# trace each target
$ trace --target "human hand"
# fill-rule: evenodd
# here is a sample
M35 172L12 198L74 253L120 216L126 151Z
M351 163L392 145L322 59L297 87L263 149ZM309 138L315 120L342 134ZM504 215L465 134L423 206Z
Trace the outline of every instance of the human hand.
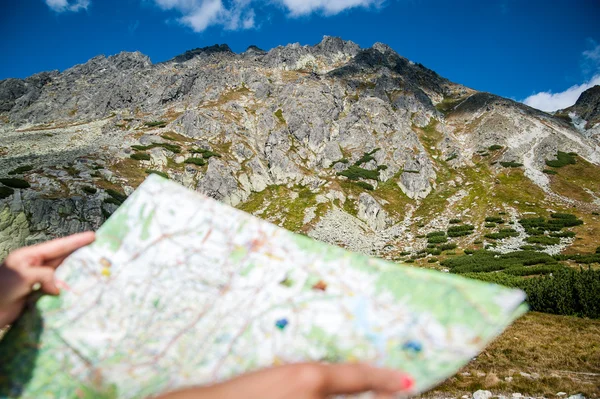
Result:
M38 284L42 292L52 295L57 295L61 292L54 282L54 270L74 251L93 242L95 238L94 232L86 232L19 249L11 252L0 266L0 328L12 323L17 319L23 309L27 297Z
M399 393L409 395L414 386L414 380L406 374L396 371L376 368L363 364L348 364L332 365L316 363L306 363L281 366L243 375L229 381L211 386L187 389L160 396L155 399L236 399L240 397L262 399L319 399L337 395L359 394L365 392L374 392L379 399L390 398Z

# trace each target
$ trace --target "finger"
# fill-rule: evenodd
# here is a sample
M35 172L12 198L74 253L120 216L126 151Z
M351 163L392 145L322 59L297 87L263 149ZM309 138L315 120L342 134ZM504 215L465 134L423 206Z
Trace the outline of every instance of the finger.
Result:
M19 251L19 255L25 257L40 258L47 261L53 260L57 258L66 257L78 249L93 242L95 238L95 234L92 232L85 232L62 238L57 239L40 244L24 248Z
M40 288L44 293L52 295L59 295L60 291L55 282L55 270L51 268L47 267L37 267L31 269L28 278L31 288L36 282L41 284Z
M56 258L45 262L43 266L49 267L55 269L59 267L64 261L68 256L61 256L63 257Z
M371 391L386 394L404 391L410 391L414 385L414 380L406 374L394 370L382 369L362 364L343 364L339 365L329 365L325 366L324 371L325 375L323 389L325 396L358 393Z

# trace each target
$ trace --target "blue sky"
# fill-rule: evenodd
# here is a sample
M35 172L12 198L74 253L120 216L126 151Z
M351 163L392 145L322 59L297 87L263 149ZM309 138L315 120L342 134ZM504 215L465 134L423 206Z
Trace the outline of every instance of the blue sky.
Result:
M481 90L526 102L541 109L561 108L574 102L581 91L600 82L600 2L596 0L462 0L449 1L437 0L8 0L3 2L0 22L2 62L0 66L0 79L11 77L22 78L44 70L65 69L99 54L111 55L123 51L140 51L150 56L153 62L164 61L188 49L226 42L238 53L252 43L266 49L287 43L316 44L326 35L339 36L367 48L378 41L388 44L403 56L421 63L453 81Z

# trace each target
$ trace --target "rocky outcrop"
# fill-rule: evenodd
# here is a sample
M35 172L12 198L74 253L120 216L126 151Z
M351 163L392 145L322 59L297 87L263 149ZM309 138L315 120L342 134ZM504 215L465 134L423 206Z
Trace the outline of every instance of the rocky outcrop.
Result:
M377 231L385 229L389 224L389 220L387 212L383 208L373 197L366 193L361 193L358 200L358 212L357 217L368 225L372 230Z

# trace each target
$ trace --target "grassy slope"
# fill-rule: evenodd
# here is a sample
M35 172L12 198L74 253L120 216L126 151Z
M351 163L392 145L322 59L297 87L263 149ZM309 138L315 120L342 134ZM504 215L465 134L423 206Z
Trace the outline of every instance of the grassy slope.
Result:
M440 393L460 395L480 389L489 389L495 393L504 392L519 392L525 395L548 395L552 396L561 391L571 394L582 393L588 397L600 397L600 321L532 312L518 320L482 353L459 373L434 391ZM534 377L521 376L521 372L529 374Z

